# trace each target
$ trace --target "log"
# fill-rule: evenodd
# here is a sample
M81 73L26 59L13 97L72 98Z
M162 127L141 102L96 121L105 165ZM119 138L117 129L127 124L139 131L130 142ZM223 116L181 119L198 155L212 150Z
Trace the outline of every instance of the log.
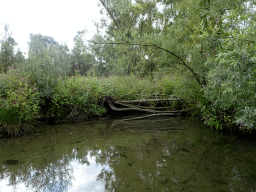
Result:
M146 108L142 109L140 105L139 107L132 105L125 104L123 103L138 102L148 102L157 101L178 100L182 100L180 99L160 99L142 100L138 100L124 101L120 101L116 102L111 96L106 96L103 100L100 105L103 107L105 107L105 103L107 103L107 104L111 110L116 111L136 111L154 113L156 116L156 114L161 115L169 115L174 116L183 115L181 114L188 111L186 108L186 110L168 111L158 111L150 108L148 109ZM118 105L124 106L127 108L118 108L113 105L115 104L119 104ZM147 116L146 116L144 117L149 117ZM138 118L141 119L141 118L142 117ZM162 107L161 109L163 109ZM144 118L143 116L142 118Z
M139 108L146 109L155 109L153 110L162 109L170 109L174 107L158 107L144 106L139 106ZM131 105L133 104L129 105L115 101L114 103L117 104L122 105L126 107L133 108L134 107L138 107L135 105Z
M145 109L142 109L134 107L132 108L117 108L114 106L112 101L110 100L106 100L110 108L114 111L134 111L134 110L143 112L147 112L156 113L156 112L157 111L153 110L147 109L149 110Z
M174 114L176 113L171 114L173 113L161 113L157 114L153 114L140 117L131 118L127 119L117 120L113 122L120 122L133 120L137 120L146 118L156 116L179 116L179 114L178 113Z
M120 103L139 103L152 102L167 101L171 101L186 100L191 100L191 98L187 98L181 99L177 98L174 98L170 99L150 99L136 100L122 101L117 101Z
M114 101L116 102L113 103L117 104L122 105L126 107L132 108L136 108L137 107L137 108L148 109L170 109L174 107L152 107L142 106L136 107L138 106L133 105L129 105ZM173 111L155 111L155 113L177 113L186 112L190 110L192 110L192 108L190 109L179 110Z

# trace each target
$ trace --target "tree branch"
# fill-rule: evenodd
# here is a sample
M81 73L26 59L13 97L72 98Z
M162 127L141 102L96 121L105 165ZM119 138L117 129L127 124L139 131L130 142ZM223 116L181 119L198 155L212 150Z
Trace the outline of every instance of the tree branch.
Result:
M103 1L104 0L100 0L100 1L109 14L112 20L113 20L117 27L120 27L113 15L109 9Z
M115 45L113 44L120 45L135 45L140 46L155 47L157 49L163 50L164 51L170 54L176 58L180 61L181 61L181 64L185 66L194 76L199 84L199 85L203 86L204 84L205 83L201 83L199 75L195 73L195 72L184 60L184 59L172 52L166 49L161 47L154 44L145 44L135 43L123 42L103 43L99 43L90 41L88 41L93 43L96 44L111 44Z

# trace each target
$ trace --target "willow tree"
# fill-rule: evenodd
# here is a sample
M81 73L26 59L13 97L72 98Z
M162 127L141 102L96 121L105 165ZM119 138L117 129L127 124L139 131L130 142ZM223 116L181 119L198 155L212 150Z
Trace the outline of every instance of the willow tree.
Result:
M187 0L183 1L153 0L140 0L134 1L128 0L124 1L118 0L113 1L101 1L104 6L107 10L107 14L110 15L112 10L112 17L113 22L108 26L107 33L111 38L110 42L106 39L106 43L119 44L119 55L117 63L124 67L132 69L135 72L143 70L147 72L149 68L154 70L164 68L169 68L178 69L183 73L193 77L202 88L207 83L205 78L208 72L207 66L205 64L208 58L217 54L219 48L221 47L220 40L227 35L226 32L225 17L231 10L243 10L246 4L239 0L232 1L210 0Z
M255 13L255 4L248 2L243 12L238 8L229 12L229 13L225 18L226 34L226 38L220 38L221 49L217 50L217 56L209 58L206 64L209 70L207 77L208 84L203 90L206 97L211 106L209 107L204 107L202 111L204 114L206 123L221 128L224 123L225 125L235 123L241 130L252 131L255 127L256 119L255 96L256 88L255 90L256 78L256 65L255 48L256 50L255 33L256 20Z
M100 51L103 56L102 60L105 61L110 60L106 57L109 55L102 52L105 51L104 47L108 47L114 50L111 62L106 62L106 66L113 71L111 73L120 75L131 74L145 75L149 71L145 68L149 67L153 68L153 63L151 59L151 56L146 54L145 49L141 49L138 45L129 44L135 39L134 34L137 30L138 20L141 20L139 25L141 37L145 32L149 33L154 30L153 26L153 22L147 19L142 19L141 13L144 12L145 18L148 13L154 15L155 15L156 11L155 3L149 6L143 7L134 7L134 6L131 0L119 1L121 0L115 0L113 1L101 1L107 14L112 18L112 22L106 25L105 26L105 31L104 35L98 35L93 39L94 47L96 48L95 44L102 43L102 46L97 46L103 48L98 48L98 54L100 49ZM126 42L125 45L118 44L120 45L114 44L118 42Z
M219 0L144 0L128 1L115 0L113 1L108 1L106 14L109 15L113 9L114 20L107 27L106 34L110 37L104 39L104 42L94 42L101 44L111 44L119 47L116 67L125 67L136 73L139 71L145 74L149 72L150 63L154 73L160 76L163 72L170 71L179 74L179 79L184 83L179 85L178 89L184 89L183 93L190 92L194 85L197 91L194 95L200 102L199 106L207 124L220 128L223 124L236 123L250 129L254 127L255 118L251 116L255 113L252 100L254 93L255 60L254 56L255 44L255 10L255 2L251 0L229 0L225 1ZM244 101L244 105L238 105L237 99ZM232 112L238 108L241 112Z

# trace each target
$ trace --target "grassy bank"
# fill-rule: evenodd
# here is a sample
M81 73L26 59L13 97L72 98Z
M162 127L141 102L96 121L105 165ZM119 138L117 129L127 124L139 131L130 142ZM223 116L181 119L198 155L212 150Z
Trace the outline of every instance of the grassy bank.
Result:
M0 74L0 134L16 135L20 135L35 131L39 119L43 119L45 123L58 123L64 120L72 121L77 119L82 121L92 117L105 115L105 108L101 107L100 103L105 96L110 96L117 100L121 100L144 99L151 98L155 95L162 95L162 97L170 95L174 95L179 98L193 98L193 102L186 104L186 108L194 108L193 115L209 126L218 129L222 129L228 127L232 127L239 130L252 131L242 124L237 126L235 119L238 113L233 106L225 110L213 106L213 103L208 100L204 93L204 90L199 87L196 82L177 74L166 74L156 78L139 78L133 75L127 76L111 76L105 77L83 76L78 74L71 76L62 75L49 77L45 75L37 78L29 73L21 72L12 68L8 68L8 72Z
M20 72L12 68L9 68L7 74L0 74L0 86L1 90L0 111L0 132L7 134L18 135L33 131L33 126L37 118L44 117L55 122L59 122L64 119L71 119L80 116L83 120L93 116L99 116L105 113L105 109L98 105L104 96L111 96L117 100L125 100L145 98L149 98L153 95L157 95L161 94L165 96L173 94L177 89L176 93L188 97L178 88L180 82L177 76L170 75L166 75L156 79L142 78L138 78L134 76L127 76L121 77L117 76L101 77L88 77L77 74L71 77L63 76L58 76L56 83L51 83L47 80L43 81L35 81L35 78Z

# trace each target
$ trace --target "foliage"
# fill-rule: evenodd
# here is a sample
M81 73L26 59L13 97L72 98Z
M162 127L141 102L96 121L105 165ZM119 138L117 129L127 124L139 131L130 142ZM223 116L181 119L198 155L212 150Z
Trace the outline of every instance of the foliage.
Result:
M66 117L74 117L78 115L83 114L85 118L91 115L99 115L105 112L105 109L100 107L98 104L99 99L101 98L102 92L102 87L100 83L97 79L84 77L77 74L77 75L73 76L69 78L59 78L53 96L52 94L51 103L46 115L53 118L60 119Z
M29 85L30 83L27 77L22 75L16 70L10 67L9 66L7 74L0 74L0 105L0 116L1 132L6 132L9 134L15 134L15 135L29 131L31 131L26 124L31 124L35 117L37 116L39 108L38 107L39 101L37 91L35 85Z
M12 66L17 69L20 68L26 64L26 60L24 55L22 54L24 53L19 50L21 49L18 49L14 56Z
M113 46L115 45L108 44L101 46L98 45L91 42L88 46L88 51L91 55L94 58L92 67L88 72L87 74L89 75L100 76L108 76L112 74L121 74L120 71L121 69L117 67L114 67L119 64L117 63L116 62L117 53L116 55L117 47ZM103 37L99 35L95 35L92 40L95 41L99 42L103 42L105 41L104 37Z
M129 99L150 98L154 94L163 94L170 93L170 82L166 80L168 78L166 77L161 80L157 81L151 80L148 78L143 78L139 79L134 76L128 76L122 77L118 76L100 77L101 78L90 76L92 77L88 77L82 76L77 73L77 74L69 78L59 78L55 91L51 99L49 110L47 112L47 116L60 120L66 117L75 117L79 115L83 114L85 118L91 115L100 115L105 113L105 109L100 107L99 103L102 101L104 96L111 96L118 100L120 99L131 100Z
M233 122L237 124L239 128L250 132L255 126L255 116L256 112L255 103L255 97L256 67L255 48L256 48L254 40L247 39L252 37L252 28L246 28L241 31L240 35L230 39L223 40L223 48L217 56L208 61L210 69L208 76L209 85L204 89L206 97L211 103L213 108L218 108L223 111L229 111L230 119L232 117Z
M173 92L177 97L187 97L194 98L198 101L194 105L199 109L195 112L203 116L205 123L218 129L236 122L240 129L249 130L255 127L254 109L255 77L254 71L255 33L255 5L254 1L223 1L219 0L213 1L192 1L188 0L182 1L170 1L140 0L135 2L127 0L124 7L123 2L119 0L115 0L108 4L108 10L107 14L114 13L113 21L109 26L105 26L107 35L103 38L105 43L120 47L116 52L116 63L113 69L118 68L123 73L130 73L142 76L160 77L166 69L169 73L175 74L173 79L165 86L170 86L169 93Z
M150 94L154 93L155 85L152 86L152 82L149 79L145 78L137 78L136 76L132 75L130 76L126 76L122 77L118 76L110 76L104 80L104 87L107 92L111 95L115 97L115 99L126 99L124 100L132 99L136 99L140 97L152 95Z
M29 51L29 56L28 61L24 67L23 65L23 70L29 72L31 78L34 78L33 81L38 81L37 83L44 85L45 84L56 84L58 77L63 75L67 75L70 71L70 61L68 52L69 50L65 44L61 45L57 42L51 37L47 36L43 36L40 34L34 34L36 35L30 34ZM49 83L42 83L39 81L45 81L46 78Z
M66 45L61 45L57 42L51 37L47 36L43 36L40 34L31 34L30 37L28 59L16 66L21 72L26 75L31 83L37 84L38 92L40 99L40 106L42 114L46 114L49 109L50 104L52 95L54 94L54 90L57 84L58 77L67 76L70 71L70 57L68 53L68 49Z
M172 91L173 88L171 83L167 80L170 79L168 75L164 76L160 79L151 79L150 77L140 78L136 77L135 75L125 76L113 76L113 75L106 78L100 78L102 79L103 87L103 94L109 95L114 97L115 99L120 100L126 100L151 98L153 94L154 95L158 95L169 96Z
M27 60L19 50L15 55L13 51L16 44L9 31L9 26L5 26L5 35L1 42L0 62L1 72L5 72L7 66L12 65L26 78L27 84L21 85L27 89L37 83L37 96L41 99L39 104L42 115L59 119L69 116L75 117L80 114L101 114L105 111L99 107L99 101L105 96L112 96L116 99L139 99L161 94L165 96L174 95L180 98L191 98L195 100L189 103L192 108L196 106L195 114L201 117L206 124L218 129L235 124L242 130L249 131L255 128L255 75L256 71L255 60L255 2L250 0L243 1L237 0L228 1L216 0L186 0L182 1L164 0L113 0L104 5L103 17L100 23L95 23L98 30L89 43L85 43L84 39L86 31L78 31L74 39L74 47L70 52L66 45L61 45L51 37L38 34L30 35L28 59ZM17 80L10 79L8 86L3 87L2 93L5 100L15 97L16 92L12 93L5 87L11 87ZM16 120L8 120L9 113L19 114L19 110L10 111L4 108L1 112L2 121L18 121ZM106 18L106 14L111 17L110 23ZM177 103L173 105L181 105Z
M86 33L84 29L83 31L78 31L77 34L74 39L74 47L73 47L70 60L71 60L71 69L70 73L71 75L75 74L75 71L79 71L81 75L86 75L90 69L91 69L93 64L95 64L95 59L92 55L88 50L88 48L84 42L84 37Z
M11 35L10 28L8 24L5 24L4 27L4 32L3 37L0 41L0 49L1 47L0 54L0 72L2 72L6 73L7 69L7 67L12 65L14 62L14 48L17 44L14 39Z

